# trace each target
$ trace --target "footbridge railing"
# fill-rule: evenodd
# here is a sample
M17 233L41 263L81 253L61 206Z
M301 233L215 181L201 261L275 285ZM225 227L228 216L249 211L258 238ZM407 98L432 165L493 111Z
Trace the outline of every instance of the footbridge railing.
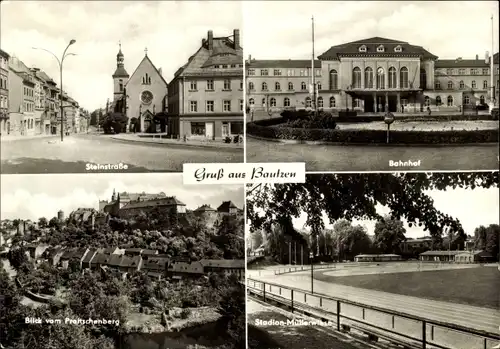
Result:
M325 295L283 285L247 278L247 292L250 296L289 310L294 313L303 314L339 331L354 331L364 334L370 340L375 341L382 339L405 349L462 349L466 348L483 349L491 349L500 343L500 332L493 332L475 329L460 325L438 321L397 311L391 310Z

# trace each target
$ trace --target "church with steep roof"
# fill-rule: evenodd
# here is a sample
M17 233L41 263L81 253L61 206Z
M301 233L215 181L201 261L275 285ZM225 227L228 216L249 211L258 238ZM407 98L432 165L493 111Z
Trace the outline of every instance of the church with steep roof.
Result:
M161 67L158 70L149 57L146 48L144 57L130 77L126 70L124 62L124 55L122 51L120 42L119 51L116 58L116 70L112 76L113 80L113 102L111 105L112 112L117 112L122 113L128 117L127 132L143 132L147 133L166 132L166 119L168 91L168 85L162 75Z

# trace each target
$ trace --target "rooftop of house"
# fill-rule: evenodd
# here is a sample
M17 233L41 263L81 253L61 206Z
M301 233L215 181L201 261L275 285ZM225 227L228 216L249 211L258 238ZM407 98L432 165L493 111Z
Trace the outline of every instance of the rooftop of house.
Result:
M164 198L161 198L148 200L132 201L131 201L121 208L121 210L134 209L138 208L142 208L154 206L176 206L174 205L181 206L185 206L185 204L180 201L175 197L168 197Z
M238 43L240 39L239 30L235 29L232 36L218 37L214 37L212 30L208 31L207 38L202 40L200 47L197 52L188 59L187 63L178 70L174 75L174 79L181 76L200 75L216 75L214 69L218 69L217 66L227 65L227 67L217 71L220 75L237 73L243 75L243 50Z
M214 212L217 210L213 208L209 205L203 205L199 207L193 212Z
M407 42L379 37L373 37L365 39L350 42L339 45L333 46L318 57L321 60L339 60L343 56L357 56L361 55L370 56L396 56L406 57L410 56L415 57L420 57L426 59L436 60L438 57L429 52L420 46L412 45ZM380 47L383 47L383 52L378 51ZM362 51L359 50L363 47Z
M400 257L400 255L394 254L361 254L359 255L354 256L356 257Z
M420 256L446 256L450 255L453 256L459 254L466 253L475 255L483 253L483 251L481 250L474 250L470 251L464 250L461 251L453 250L451 251L427 251L420 254Z
M312 64L311 60L290 60L292 59L286 60L258 60L250 58L246 64L246 68L252 69L259 68L294 69L292 68L301 69L311 68L311 64ZM321 68L321 60L314 60L314 68Z
M199 262L205 267L230 268L234 268L243 269L245 268L245 260L243 259L222 259L218 260L208 259L203 259Z
M461 57L454 59L440 59L435 62L435 68L489 68L491 64L489 60L491 57L489 56L487 60L486 57L480 57L479 55L474 59L464 59ZM493 55L493 64L499 64L499 54L497 53Z
M225 212L235 208L237 209L237 206L231 201L224 201L217 209L217 211L221 212Z

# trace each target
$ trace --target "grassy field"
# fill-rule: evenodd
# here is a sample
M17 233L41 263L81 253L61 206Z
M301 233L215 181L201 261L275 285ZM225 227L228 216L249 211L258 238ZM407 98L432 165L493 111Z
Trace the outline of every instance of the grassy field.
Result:
M404 295L483 307L499 309L500 301L498 294L500 287L500 273L496 267L483 267L479 268L412 272L343 276L337 277L324 274L328 271L315 272L315 279L332 283Z
M470 131L488 129L499 129L499 121L432 121L396 121L391 126L391 130L404 131L439 131L462 130ZM376 130L387 130L387 125L381 121L375 121L368 123L340 123L336 126L341 130L355 130L359 129Z

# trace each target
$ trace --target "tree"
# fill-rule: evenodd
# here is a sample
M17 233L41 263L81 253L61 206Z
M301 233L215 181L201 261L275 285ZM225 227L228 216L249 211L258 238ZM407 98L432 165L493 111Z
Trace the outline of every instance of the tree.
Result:
M10 250L8 254L8 258L10 263L12 267L13 268L17 271L21 270L23 266L29 263L29 259L27 255L27 252L25 248L21 246L21 247Z
M406 230L401 220L393 219L389 216L385 216L382 220L377 221L374 231L375 237L374 243L377 248L383 253L399 253L401 244L403 242L406 240L405 234Z
M477 227L474 232L474 248L477 250L483 250L486 248L487 232L487 228L482 225L478 227Z
M484 250L487 252L491 253L496 259L500 258L499 254L500 252L500 226L497 224L491 224L487 227L486 236L486 241Z
M260 184L247 192L247 217L251 222L252 231L264 228L267 232L272 224L283 217L297 217L304 211L307 215L306 225L318 231L324 230L323 213L333 222L339 218L354 219L384 219L376 210L377 203L390 209L390 214L393 219L406 219L410 227L416 223L433 236L441 236L444 228L448 226L455 232L464 230L458 220L436 209L433 200L425 191L430 190L445 190L449 188L485 188L498 187L498 172L440 173L413 173L391 174L387 173L377 174L313 174L306 176L306 183L267 185Z
M368 253L371 248L371 241L364 227L359 225L353 226L348 220L343 219L335 222L333 229L333 236L332 238L335 250L340 260L352 260L358 254Z
M40 217L42 218L39 218L38 222L39 228L41 228L42 229L47 227L48 225L48 220L44 217Z

